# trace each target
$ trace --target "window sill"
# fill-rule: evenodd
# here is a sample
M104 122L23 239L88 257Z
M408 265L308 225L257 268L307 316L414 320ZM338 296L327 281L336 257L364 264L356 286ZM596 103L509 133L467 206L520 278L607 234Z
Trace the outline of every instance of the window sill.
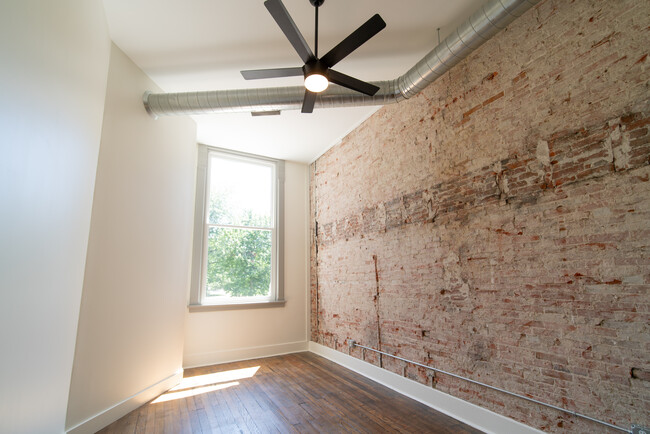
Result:
M269 301L246 303L221 304L209 305L189 305L188 308L190 313L196 312L219 311L266 308L281 307L285 307L286 300L280 300L276 301Z

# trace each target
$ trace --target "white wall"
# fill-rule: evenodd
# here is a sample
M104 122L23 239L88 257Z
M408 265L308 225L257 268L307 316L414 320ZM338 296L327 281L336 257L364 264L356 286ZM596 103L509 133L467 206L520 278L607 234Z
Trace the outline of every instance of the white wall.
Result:
M99 414L99 420L108 420L102 414L124 400L173 375L181 369L186 298L189 282L196 158L196 126L189 117L165 117L155 121L146 112L141 101L145 90L159 91L152 81L114 44L111 51L103 129L100 150L77 341L66 426L72 428ZM101 427L91 424L80 432L92 432ZM121 415L111 412L108 422ZM119 410L125 413L132 409L127 405Z
M101 0L2 0L0 8L0 278L0 433L58 433L82 423L175 373L184 359L208 363L307 347L307 165L286 164L285 308L186 314L195 175L195 127L190 119L169 117L154 121L142 110L141 92L157 88L117 47L111 49ZM186 352L182 351L186 325Z
M308 165L286 162L285 167L285 291L286 306L279 308L252 309L187 313L185 336L184 367L198 366L296 351L307 350L308 332L307 328L308 266L309 255L308 244Z
M0 429L2 433L58 433L64 429L91 213L92 199L100 137L110 46L101 0L59 0L55 1L1 0L0 6Z

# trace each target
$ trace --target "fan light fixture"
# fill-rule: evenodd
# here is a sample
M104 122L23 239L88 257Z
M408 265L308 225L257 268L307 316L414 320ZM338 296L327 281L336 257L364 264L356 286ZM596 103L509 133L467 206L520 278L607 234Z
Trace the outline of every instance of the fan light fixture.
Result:
M307 90L317 93L324 91L328 88L329 82L326 77L318 73L314 73L306 77L304 81L304 84Z
M317 98L316 94L327 89L330 81L335 84L354 90L366 95L373 96L378 92L379 87L373 84L362 81L344 74L332 69L337 63L362 45L384 28L386 24L378 14L374 15L321 58L318 57L318 12L325 0L308 0L315 9L315 24L314 53L310 48L283 4L281 0L265 0L264 5L285 35L304 63L304 67L296 67L241 71L242 76L247 80L279 77L304 76L304 85L306 89L302 107L302 113L312 113Z

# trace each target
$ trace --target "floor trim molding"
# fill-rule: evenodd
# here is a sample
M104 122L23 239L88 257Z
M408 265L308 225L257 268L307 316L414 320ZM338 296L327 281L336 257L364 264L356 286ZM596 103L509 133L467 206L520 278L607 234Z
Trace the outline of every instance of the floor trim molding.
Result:
M538 434L543 432L534 428L481 407L419 383L369 363L314 342L296 342L198 354L186 356L185 361L186 368L210 365L308 351L325 358L430 407L459 421L488 433L514 432L524 434ZM66 434L79 434L94 433L132 411L178 384L182 378L183 372L179 371L67 430Z
M66 430L66 434L90 434L95 433L106 426L116 421L125 415L134 410L163 393L180 383L183 376L183 371L182 369L177 372L133 395L77 425Z
M308 350L308 341L293 342L236 349L193 354L187 354L184 356L183 365L185 369L246 360L275 356L306 351Z
M309 342L309 351L334 362L400 393L424 404L459 421L488 433L543 433L536 429L499 414L401 376L382 368L314 342Z

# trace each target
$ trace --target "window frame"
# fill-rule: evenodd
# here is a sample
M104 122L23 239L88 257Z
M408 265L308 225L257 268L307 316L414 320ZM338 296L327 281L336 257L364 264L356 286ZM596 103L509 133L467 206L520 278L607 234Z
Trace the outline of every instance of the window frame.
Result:
M230 310L235 309L284 306L285 302L284 297L284 161L205 145L199 143L198 149L193 244L190 293L188 303L190 312L212 310ZM236 161L242 161L271 167L273 180L272 216L273 224L271 228L272 239L271 270L271 294L267 297L256 296L246 297L237 297L224 302L206 300L207 257L207 240L210 224L207 219L210 178L210 159L212 155Z

